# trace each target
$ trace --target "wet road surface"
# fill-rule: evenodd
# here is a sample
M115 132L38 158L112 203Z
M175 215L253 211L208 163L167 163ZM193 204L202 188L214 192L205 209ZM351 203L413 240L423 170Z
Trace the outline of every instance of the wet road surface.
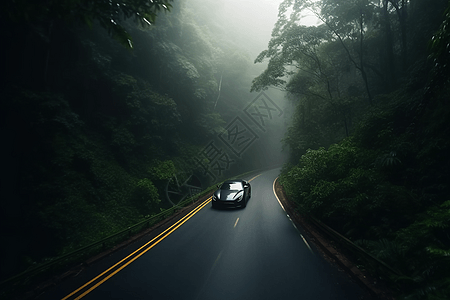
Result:
M251 299L261 300L268 299L302 299L306 300L337 299L343 300L364 299L365 292L345 274L325 260L311 248L283 211L273 191L273 183L279 172L279 168L244 179L251 180L252 196L245 209L221 210L212 209L211 203L207 203L177 228L161 236L158 243L152 242L145 246L149 241L140 241L145 248L139 252L134 252L138 247L134 245L121 250L91 267L78 276L63 283L56 288L43 294L39 299L165 299L226 300ZM88 282L92 282L83 288L78 289ZM104 274L93 281L100 274Z

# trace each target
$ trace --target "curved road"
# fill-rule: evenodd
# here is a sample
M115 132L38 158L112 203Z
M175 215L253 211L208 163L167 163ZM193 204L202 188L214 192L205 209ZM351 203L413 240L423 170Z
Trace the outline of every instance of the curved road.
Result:
M273 182L278 175L279 169L262 173L253 178L243 178L251 181L252 189L252 197L245 209L227 210L212 210L210 202L160 242L152 245L151 249L141 254L135 254L135 260L127 265L121 263L115 267L117 271L110 271L82 290L70 295L74 291L121 260L136 249L127 248L96 264L78 276L63 283L54 290L42 295L41 299L79 299L80 295L84 299L191 299L199 300L276 299L303 299L307 300L334 299L364 299L365 292L361 288L310 248L299 232L294 227L278 202L273 190Z

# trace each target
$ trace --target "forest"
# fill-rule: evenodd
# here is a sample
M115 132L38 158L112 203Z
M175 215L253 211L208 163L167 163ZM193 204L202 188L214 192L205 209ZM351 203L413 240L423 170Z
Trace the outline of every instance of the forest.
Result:
M399 299L448 299L450 295L450 268L449 129L450 6L447 0L319 0L280 0L277 17L264 48L256 50L243 47L245 38L234 34L243 30L228 20L251 12L238 7L228 16L219 14L225 3L197 0L117 1L61 0L9 0L0 4L4 41L1 48L1 129L3 140L1 197L2 242L0 282L29 268L98 240L159 212L171 205L165 198L167 185L174 175L195 174L204 188L232 175L284 164L279 180L301 214L315 216L397 271L385 279ZM240 148L231 148L224 136L239 125L247 128L249 143ZM264 123L255 122L249 112L262 98L276 114ZM314 25L301 22L311 14L318 21ZM262 43L254 27L252 43Z
M3 145L1 218L3 244L8 246L1 249L1 281L40 264L80 248L124 229L175 204L166 198L168 182L195 174L199 190L229 176L268 166L269 162L265 157L269 151L276 152L276 146L261 152L270 137L278 137L286 119L279 118L266 128L265 138L258 132L258 138L237 156L220 143L235 117L245 120L244 108L249 108L257 93L250 94L252 60L248 50L236 43L224 28L226 22L213 26L213 21L223 17L214 14L214 4L207 5L201 1L65 1L7 1L1 5L2 25L10 29L4 32L5 44L0 48L2 58L1 107ZM221 156L213 162L207 154L208 146L221 151Z
M260 90L270 86L284 88L296 106L295 114L284 140L291 153L290 163L284 166L280 178L286 192L302 214L316 217L394 269L392 274L374 274L388 281L396 296L402 299L448 299L450 295L450 244L449 157L450 150L449 135L449 69L450 47L449 30L450 10L448 1L337 1L333 0L313 1L286 1L280 5L279 16L267 48L258 55L255 62L268 61L268 66L252 83L252 90ZM323 22L317 26L303 26L298 23L307 12L312 12Z

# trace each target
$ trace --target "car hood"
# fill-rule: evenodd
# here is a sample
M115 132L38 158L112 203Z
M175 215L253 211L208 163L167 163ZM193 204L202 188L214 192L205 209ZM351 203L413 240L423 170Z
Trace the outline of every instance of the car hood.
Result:
M237 199L243 192L242 190L218 190L215 192L215 196L220 200L225 201L233 201Z

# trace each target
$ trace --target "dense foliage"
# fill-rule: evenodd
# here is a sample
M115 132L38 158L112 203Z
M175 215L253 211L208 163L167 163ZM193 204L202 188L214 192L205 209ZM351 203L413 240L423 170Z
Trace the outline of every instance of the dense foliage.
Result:
M3 39L9 41L0 48L2 58L1 73L3 78L0 89L3 145L2 168L2 242L9 247L2 247L1 272L2 280L46 259L66 253L121 230L170 205L162 201L167 180L179 172L192 172L199 168L190 159L198 153L213 134L223 129L224 122L221 115L213 110L220 78L232 78L237 82L246 75L246 67L251 63L243 51L213 34L196 19L193 4L189 7L182 1L165 1L8 1L2 5L2 26L9 29ZM231 92L240 99L236 88L224 86L221 93Z
M268 69L253 81L253 89L262 89L270 85L277 85L286 89L297 104L297 110L286 140L292 151L291 164L284 167L280 179L287 193L302 213L315 216L343 234L396 270L397 274L378 274L388 280L399 297L409 299L447 299L450 295L449 257L450 249L449 227L450 213L449 189L450 149L448 120L450 116L449 96L450 92L448 67L450 58L449 43L449 11L446 1L382 1L341 1L326 0L317 2L301 1L284 1L280 7L280 15L267 50L261 53L256 62L269 58ZM298 25L306 9L312 9L323 23L315 28Z
M172 6L170 3L174 0L157 0L151 1L137 0L117 1L107 0L109 1L69 0L54 1L50 0L30 1L24 0L22 1L8 1L1 6L5 17L17 23L28 22L34 23L38 22L45 26L48 31L52 30L53 25L57 25L58 21L83 23L92 28L94 22L98 22L103 27L115 38L124 45L131 48L133 47L132 38L129 33L125 30L123 23L126 19L132 18L136 21L145 26L149 26L155 24L157 14L161 11L169 11Z

